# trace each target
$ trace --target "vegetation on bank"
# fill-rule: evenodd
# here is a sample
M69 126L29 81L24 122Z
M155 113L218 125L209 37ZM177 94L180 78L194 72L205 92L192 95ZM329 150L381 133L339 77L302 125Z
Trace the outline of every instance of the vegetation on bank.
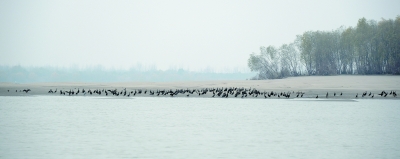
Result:
M278 48L273 46L261 47L259 54L252 53L248 61L248 65L251 70L259 73L252 79L272 79L303 75L327 75L350 74L400 74L400 16L396 16L395 20L390 19L388 20L383 19L378 22L373 20L368 20L364 18L359 19L356 27L341 27L332 31L306 31L301 35L297 35L295 41L289 44L284 44Z

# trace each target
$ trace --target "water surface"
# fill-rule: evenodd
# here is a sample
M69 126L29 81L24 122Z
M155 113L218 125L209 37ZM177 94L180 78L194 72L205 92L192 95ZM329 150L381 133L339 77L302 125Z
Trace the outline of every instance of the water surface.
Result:
M361 158L400 158L400 104L398 100L375 100L371 99L354 101L349 100L337 101L316 100L256 99L184 98L115 98L33 96L29 97L0 97L0 158Z

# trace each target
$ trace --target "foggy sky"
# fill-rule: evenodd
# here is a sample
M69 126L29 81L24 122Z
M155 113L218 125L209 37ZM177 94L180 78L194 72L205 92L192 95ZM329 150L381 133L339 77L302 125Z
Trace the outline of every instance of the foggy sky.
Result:
M62 1L51 0L45 1L22 1L16 0L10 1L0 0L0 65L47 66L67 67L73 65L77 65L83 67L101 65L110 68L125 68L134 66L138 63L145 65L155 65L160 69L167 69L171 67L180 67L193 70L209 67L218 69L228 67L247 67L247 59L252 52L259 52L260 46L274 45L278 47L283 44L292 42L298 34L308 31L324 30L329 31L344 26L355 26L360 18L364 17L369 20L394 19L399 14L400 1L364 1L360 0L354 1L343 0L339 1L219 1L87 1L72 0Z

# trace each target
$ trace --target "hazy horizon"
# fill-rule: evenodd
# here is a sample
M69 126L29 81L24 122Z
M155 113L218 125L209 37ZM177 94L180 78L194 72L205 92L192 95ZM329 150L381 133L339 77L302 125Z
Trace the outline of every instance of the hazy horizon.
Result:
M16 66L0 66L0 82L19 83L53 82L166 82L189 81L199 81L232 80L245 80L250 79L257 74L256 73L244 70L233 70L229 69L221 71L209 69L205 69L197 71L186 70L182 68L170 68L166 70L160 70L153 66L144 66L132 67L128 69L109 69L101 66L80 68L76 66L72 67L53 67L49 66L27 67L18 65Z
M157 69L164 70L175 67L190 70L200 70L206 68L221 70L225 68L245 68L250 54L254 52L259 52L259 47L271 45L277 46L292 42L296 36L310 30L333 30L343 26L355 26L360 18L364 17L369 20L393 19L400 14L398 8L400 1L346 1L341 1L236 1L201 1L197 2L177 1L42 1L0 1L0 57L1 65L13 66L18 65L29 67L36 66L66 67L77 66L83 68L97 66L120 69L133 67L139 63L148 66L155 65Z

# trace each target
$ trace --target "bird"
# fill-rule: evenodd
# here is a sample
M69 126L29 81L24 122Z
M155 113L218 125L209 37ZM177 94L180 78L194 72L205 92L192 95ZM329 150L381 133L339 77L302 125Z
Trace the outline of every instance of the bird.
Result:
M328 98L328 93L327 91L326 98Z
M318 98L318 95L315 97Z
M358 98L358 94L357 92L356 98Z

